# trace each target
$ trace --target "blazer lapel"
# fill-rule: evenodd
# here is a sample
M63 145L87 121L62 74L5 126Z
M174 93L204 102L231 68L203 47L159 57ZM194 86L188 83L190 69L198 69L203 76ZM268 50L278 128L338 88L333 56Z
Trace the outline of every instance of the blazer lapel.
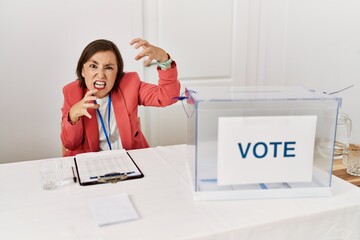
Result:
M87 118L89 117L83 116L84 120L85 136L89 145L90 149L90 151L99 151L99 138L98 125L97 121L96 110L94 109L88 109L88 111L91 115L92 117L91 119Z
M126 149L131 149L132 144L131 141L131 128L130 121L128 115L124 97L120 89L116 90L118 91L113 91L111 95L113 99L112 104L113 102L114 111L119 132L123 148Z
M99 143L99 135L97 119L96 110L94 109L88 109L89 114L93 117L91 119L87 118L89 117L83 116L84 121L85 137L89 145L90 151L95 152L99 151L100 148ZM85 95L88 90L86 89L84 89L83 93L83 97Z

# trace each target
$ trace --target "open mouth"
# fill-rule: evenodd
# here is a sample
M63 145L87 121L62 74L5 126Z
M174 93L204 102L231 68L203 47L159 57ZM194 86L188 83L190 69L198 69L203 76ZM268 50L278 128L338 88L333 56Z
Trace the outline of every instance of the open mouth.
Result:
M94 88L97 89L104 89L106 85L106 82L104 81L95 81L94 84Z

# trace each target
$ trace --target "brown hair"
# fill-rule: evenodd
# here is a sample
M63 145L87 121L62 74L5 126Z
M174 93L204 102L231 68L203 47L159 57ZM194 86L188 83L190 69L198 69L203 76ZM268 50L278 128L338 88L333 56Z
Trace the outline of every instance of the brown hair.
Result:
M117 65L118 70L115 82L112 90L117 89L119 84L120 80L124 74L123 70L124 66L123 60L119 50L116 45L112 42L108 40L103 39L99 39L92 42L87 45L83 51L78 61L76 72L79 82L80 87L82 88L86 88L85 80L82 74L83 65L95 54L98 52L106 51L110 51L114 53L116 57Z

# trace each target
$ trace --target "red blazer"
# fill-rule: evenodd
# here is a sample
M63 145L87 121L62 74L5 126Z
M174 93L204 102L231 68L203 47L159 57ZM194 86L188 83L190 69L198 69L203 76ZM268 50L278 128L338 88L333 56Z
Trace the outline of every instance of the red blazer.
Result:
M150 147L149 146L141 130L138 118L138 105L164 107L172 104L176 102L174 98L179 96L180 86L176 65L168 70L158 70L159 78L158 85L142 82L137 73L133 72L125 73L120 81L118 89L114 89L111 94L113 107L118 128L123 148L127 150ZM83 98L87 90L79 87L79 81L76 80L66 85L63 89L64 101L62 110L61 138L63 146L67 149L63 156L73 156L80 153L89 152L96 152L100 150L99 145L99 136L97 118L95 109L87 109L93 118L90 119L83 115L76 124L72 125L68 120L68 114L72 106Z

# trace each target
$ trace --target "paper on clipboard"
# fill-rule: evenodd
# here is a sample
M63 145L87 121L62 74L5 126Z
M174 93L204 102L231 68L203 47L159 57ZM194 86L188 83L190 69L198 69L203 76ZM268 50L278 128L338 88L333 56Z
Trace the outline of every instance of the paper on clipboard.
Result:
M121 150L114 150L86 153L76 155L75 159L74 159L80 185L89 185L94 184L101 183L100 179L103 179L108 176L126 176L126 179L140 178L144 176L133 160L129 154L123 149Z

